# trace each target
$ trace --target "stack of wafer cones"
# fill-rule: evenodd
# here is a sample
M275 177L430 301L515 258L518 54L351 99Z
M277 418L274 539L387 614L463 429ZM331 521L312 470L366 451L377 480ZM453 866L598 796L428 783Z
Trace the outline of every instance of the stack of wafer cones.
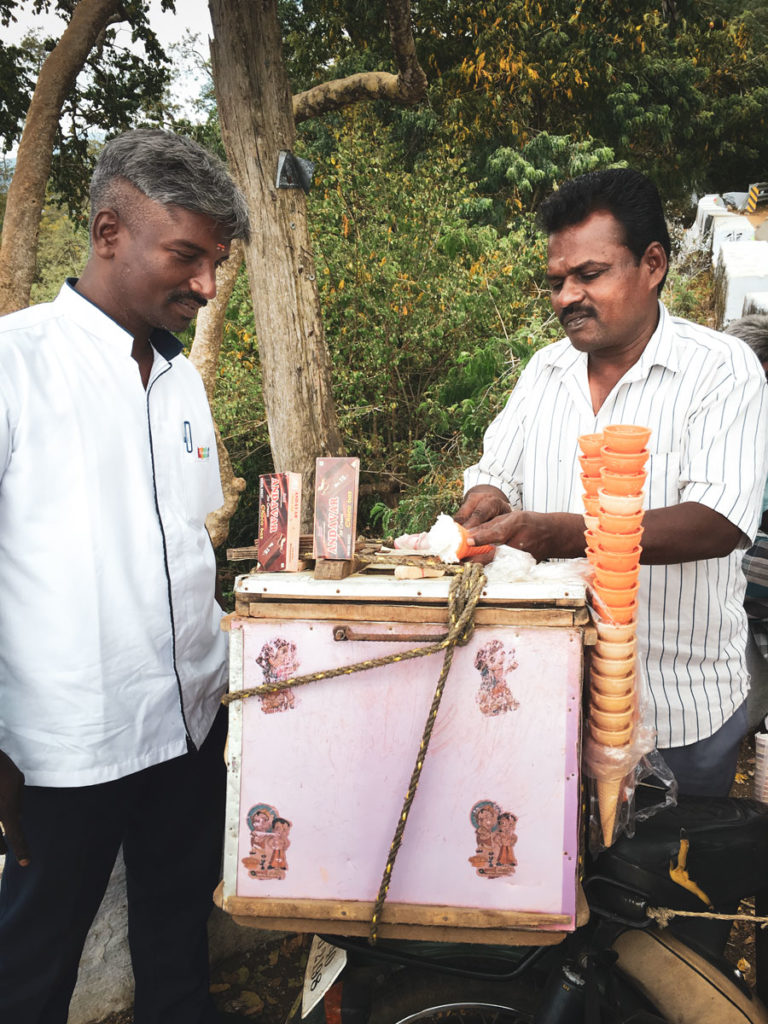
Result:
M593 598L599 617L596 627L598 634L590 669L590 704L588 726L594 741L607 747L626 748L632 741L637 709L635 680L636 660L636 622L639 563L641 551L643 490L647 474L644 468L648 457L647 442L651 432L646 428L628 425L613 425L605 428L602 434L583 435L579 440L583 473L587 556L594 569ZM617 778L598 778L597 783L598 802L604 845L611 846L624 774Z

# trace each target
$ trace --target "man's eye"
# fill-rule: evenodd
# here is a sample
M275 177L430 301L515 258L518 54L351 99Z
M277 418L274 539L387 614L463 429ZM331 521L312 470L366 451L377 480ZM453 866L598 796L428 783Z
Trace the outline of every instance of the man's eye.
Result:
M174 254L180 259L187 262L192 260L196 258L196 254L177 250L173 250Z
M600 275L602 271L596 271L594 272L582 273L581 277L583 281L591 281L597 279Z

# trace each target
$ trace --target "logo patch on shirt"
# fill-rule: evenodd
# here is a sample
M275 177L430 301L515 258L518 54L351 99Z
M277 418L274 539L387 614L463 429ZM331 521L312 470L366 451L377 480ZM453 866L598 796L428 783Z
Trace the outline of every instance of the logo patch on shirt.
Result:
M210 447L197 447L197 458L200 460L205 460L209 458L210 454Z

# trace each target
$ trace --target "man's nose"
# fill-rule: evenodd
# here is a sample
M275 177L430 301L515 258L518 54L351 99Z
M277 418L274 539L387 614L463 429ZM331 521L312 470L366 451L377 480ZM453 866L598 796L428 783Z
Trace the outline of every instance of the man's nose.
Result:
M209 263L205 262L196 267L195 272L190 281L190 288L201 295L207 300L213 299L216 294L216 267L214 262Z
M558 295L558 302L563 308L579 302L584 298L584 290L577 280L570 278L566 278L563 282Z

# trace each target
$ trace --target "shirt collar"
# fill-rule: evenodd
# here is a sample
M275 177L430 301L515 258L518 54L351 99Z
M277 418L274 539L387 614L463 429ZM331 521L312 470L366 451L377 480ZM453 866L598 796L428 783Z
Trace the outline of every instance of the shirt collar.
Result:
M679 371L679 363L673 343L673 333L672 318L663 303L658 301L659 319L655 330L638 360L624 375L626 380L643 379L653 365L659 365L667 368L674 372ZM544 349L543 360L545 365L557 367L565 374L586 370L587 354L577 350L564 338L559 344L552 345Z
M91 301L74 289L78 278L67 278L53 304L90 333L96 333L105 340L120 346L130 355L133 344L133 337L125 329ZM162 328L157 328L151 334L150 341L154 349L169 362L182 351L182 344L173 334Z

